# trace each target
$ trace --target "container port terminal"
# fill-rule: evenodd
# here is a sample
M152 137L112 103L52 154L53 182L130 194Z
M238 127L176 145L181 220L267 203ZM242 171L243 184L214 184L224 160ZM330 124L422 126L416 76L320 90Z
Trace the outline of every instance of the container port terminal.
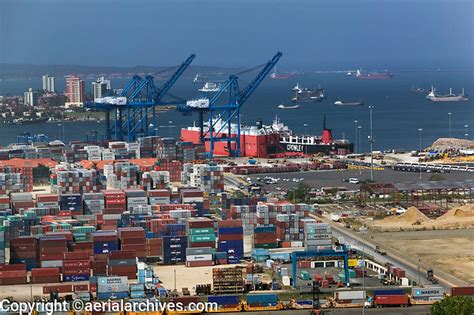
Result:
M218 307L206 313L291 314L427 314L433 304L449 296L474 296L472 259L474 218L473 189L474 143L468 140L440 139L428 148L410 152L399 150L358 152L355 144L346 139L335 139L324 115L321 135L297 134L276 117L273 123L258 121L252 126L242 125L240 110L265 79L286 80L295 74L277 74L275 67L284 54L278 52L260 66L231 75L213 86L197 73L193 81L206 84L199 96L186 100L171 94L172 88L196 57L193 53L178 66L166 69L169 76L155 85L155 75L135 75L119 93L98 98L82 105L89 110L104 113L105 142L94 139L65 142L42 135L20 135L17 142L0 149L0 296L19 301L66 300L80 299L88 302L149 300L182 303L186 310L146 313L151 314L198 314L189 305L200 302L214 303ZM197 115L197 125L181 128L179 138L158 136L155 129L160 108L169 106L186 115ZM355 78L362 80L390 80L392 72L356 72ZM250 83L245 84L239 79L243 74L252 75ZM322 102L324 88L316 90ZM112 314L141 314L137 312L116 312Z

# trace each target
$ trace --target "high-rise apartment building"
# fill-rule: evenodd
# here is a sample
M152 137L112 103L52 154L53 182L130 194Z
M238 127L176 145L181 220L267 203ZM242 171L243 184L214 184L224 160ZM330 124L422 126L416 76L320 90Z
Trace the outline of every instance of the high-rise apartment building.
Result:
M38 96L36 92L34 92L32 88L29 88L29 90L25 92L24 93L24 105L27 106L34 106L38 105Z
M92 87L94 98L94 100L98 98L102 98L102 97L106 96L108 90L112 89L111 88L110 80L107 80L103 77L101 77L96 80L97 81L92 83Z
M49 92L55 92L55 77L52 77L48 75L43 75L42 78L42 82L43 90Z
M67 107L73 107L82 106L84 102L84 81L79 78L79 77L73 75L66 77L66 89L67 103L64 105Z

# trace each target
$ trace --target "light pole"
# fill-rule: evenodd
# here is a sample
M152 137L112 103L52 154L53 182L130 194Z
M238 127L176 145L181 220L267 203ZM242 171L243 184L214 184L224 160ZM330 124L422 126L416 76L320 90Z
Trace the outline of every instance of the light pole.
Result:
M465 134L464 135L467 141L469 135L468 130L469 125L467 124L464 125L465 130Z
M419 136L419 153L421 153L422 149L422 142L421 138L423 129L422 128L418 128Z
M167 123L169 123L169 136L171 139L171 133L173 120L172 122L171 120Z
M353 153L357 153L357 143L358 141L357 142L358 134L357 136L358 127L357 129L358 124L358 120L354 120L355 135L354 142L354 150L355 152Z
M362 126L359 125L357 128L358 130L358 146L359 144L358 152L361 153L362 151L361 136L361 132Z
M307 131L307 129L306 129L308 125L307 123L304 123L304 135L306 138L306 142L308 139L308 137L306 137ZM306 155L307 153L307 145L304 146L305 152ZM306 144L308 144L307 142Z
M367 227L363 226L359 228L359 230L362 236L362 257L363 265L362 272L363 288L365 291L365 242L364 238L365 234L367 231ZM365 314L365 301L364 299L363 314Z
M374 143L373 134L373 112L374 106L369 106L370 118L370 133L369 137L370 147L370 162L371 166L370 173L371 181L373 181L373 141Z
M452 136L451 120L452 114L451 112L448 112L448 116L449 132L449 138L453 137Z

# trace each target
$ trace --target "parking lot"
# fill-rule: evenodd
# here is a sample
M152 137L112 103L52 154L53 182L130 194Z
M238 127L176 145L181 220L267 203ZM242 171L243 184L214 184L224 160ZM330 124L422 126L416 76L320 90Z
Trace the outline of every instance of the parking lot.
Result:
M293 188L301 182L305 183L315 188L330 187L342 187L348 190L357 190L361 184L354 184L342 181L352 178L356 178L361 181L370 179L370 169L362 169L360 170L339 170L317 171L267 174L262 174L250 175L252 182L256 182L261 184L267 189L272 190L277 188L284 189ZM374 180L381 183L403 183L428 182L434 173L420 173L395 171L388 168L384 170L374 170ZM455 172L437 174L447 181L460 181L473 178L473 173L453 171ZM258 178L264 178L267 176L276 179L276 184L265 184L264 181L258 181Z

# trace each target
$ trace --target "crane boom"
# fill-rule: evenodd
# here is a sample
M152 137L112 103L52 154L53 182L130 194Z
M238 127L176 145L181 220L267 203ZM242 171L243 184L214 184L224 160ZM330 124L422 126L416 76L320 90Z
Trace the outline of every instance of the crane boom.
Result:
M242 106L256 89L268 74L271 71L282 56L282 52L277 52L277 54L270 60L267 63L264 67L252 81L247 87L240 92L237 101L240 107L241 106Z

